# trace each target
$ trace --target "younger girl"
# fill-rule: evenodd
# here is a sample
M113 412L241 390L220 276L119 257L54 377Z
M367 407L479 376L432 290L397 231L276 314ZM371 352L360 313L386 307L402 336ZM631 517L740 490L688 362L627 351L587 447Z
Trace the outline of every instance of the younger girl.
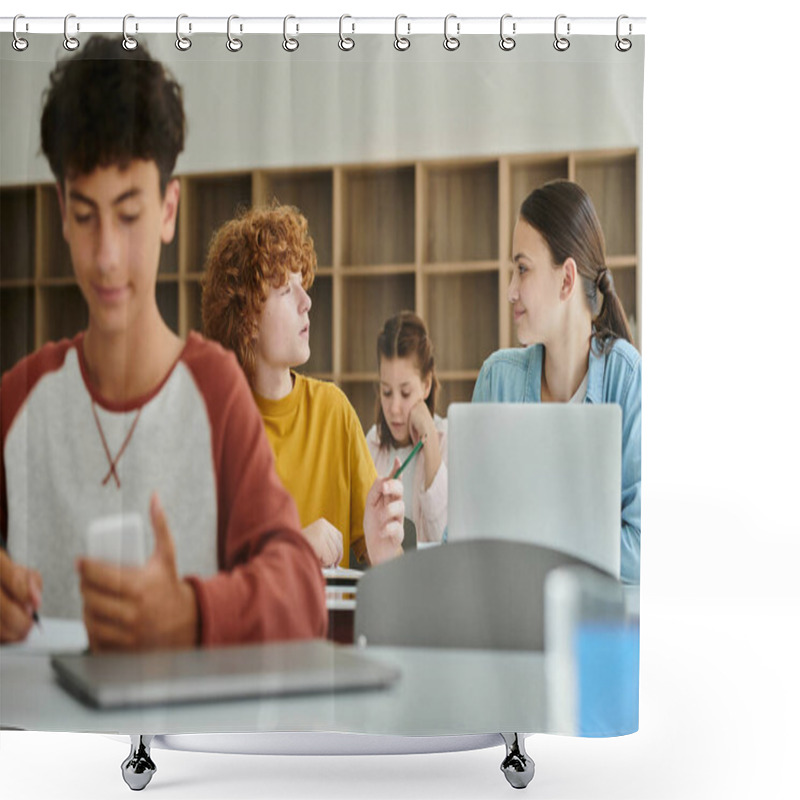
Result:
M404 486L406 515L416 528L417 543L440 543L447 520L446 421L434 413L438 383L435 372L433 346L423 320L413 312L403 311L387 320L378 337L377 350L380 378L379 397L376 406L376 423L367 434L367 442L379 475L386 475L397 458L403 462L421 438L424 445L400 476Z

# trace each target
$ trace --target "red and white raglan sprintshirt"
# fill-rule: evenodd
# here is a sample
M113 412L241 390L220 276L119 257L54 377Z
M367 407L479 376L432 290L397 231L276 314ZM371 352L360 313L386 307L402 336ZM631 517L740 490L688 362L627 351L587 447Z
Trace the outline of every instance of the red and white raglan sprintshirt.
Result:
M85 553L85 532L93 519L120 511L138 511L145 521L152 550L148 502L153 491L158 491L175 543L179 575L188 576L197 596L203 645L322 636L327 624L324 584L315 554L301 534L296 505L277 477L273 455L249 388L233 354L191 332L178 360L158 388L146 396L124 404L106 402L90 384L83 357L82 335L45 346L4 374L0 388L0 428L2 435L2 461L0 465L0 533L12 559L43 574L43 615L80 619L83 611L74 560ZM113 461L128 438L112 476L100 428Z

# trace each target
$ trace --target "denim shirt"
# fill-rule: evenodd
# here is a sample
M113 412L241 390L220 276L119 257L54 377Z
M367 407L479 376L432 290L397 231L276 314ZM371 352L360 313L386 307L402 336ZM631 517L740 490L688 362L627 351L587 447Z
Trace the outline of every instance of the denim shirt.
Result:
M606 353L600 354L593 339L589 357L586 403L617 403L622 409L621 542L621 578L624 583L638 584L640 577L641 460L641 358L637 350L625 340L616 340ZM472 402L541 402L541 381L544 353L543 345L534 345L523 349L516 348L497 351L487 358L480 371L473 393Z

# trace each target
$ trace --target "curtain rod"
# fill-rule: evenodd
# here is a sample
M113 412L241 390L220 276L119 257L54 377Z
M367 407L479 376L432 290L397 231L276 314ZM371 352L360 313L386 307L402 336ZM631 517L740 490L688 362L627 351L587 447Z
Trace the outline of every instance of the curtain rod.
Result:
M565 14L554 17L517 17L506 14L501 17L413 17L402 15L396 17L366 17L345 15L341 17L307 17L303 16L273 17L204 17L185 15L178 17L138 17L131 15L125 16L125 31L129 36L148 33L176 33L179 27L182 37L201 33L272 34L294 35L311 34L382 34L408 36L431 34L455 36L481 34L497 34L510 37L531 34L546 34L562 36L583 35L608 35L627 36L644 35L645 17L571 17ZM21 15L14 17L0 17L0 32L23 34L48 34L123 33L123 17L82 17L78 15L63 17L41 17Z

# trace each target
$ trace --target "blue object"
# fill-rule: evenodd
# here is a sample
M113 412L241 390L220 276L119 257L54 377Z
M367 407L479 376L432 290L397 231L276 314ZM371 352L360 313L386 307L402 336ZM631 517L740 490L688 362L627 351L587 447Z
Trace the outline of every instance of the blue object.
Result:
M575 649L577 670L578 710L578 734L582 736L601 737L629 734L638 731L639 680L639 631L637 625L603 622L580 624L575 633Z

